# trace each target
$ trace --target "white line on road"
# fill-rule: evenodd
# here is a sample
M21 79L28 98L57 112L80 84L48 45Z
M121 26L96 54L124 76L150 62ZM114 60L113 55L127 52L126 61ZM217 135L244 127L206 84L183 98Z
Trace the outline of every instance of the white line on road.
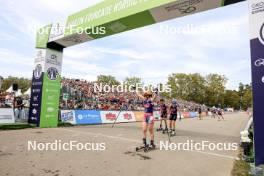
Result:
M240 160L238 159L240 158L232 156L228 155L224 155L215 153L208 152L198 151L193 150L192 152L202 153L203 154L215 156L225 158L236 160Z
M118 139L119 140L131 142L136 143L143 143L140 141L135 139L131 139L118 136L112 136L99 133L86 132L75 130L66 129L60 128L56 128L56 130L62 130L66 131L71 132L82 134L86 134L91 135L95 137L99 137L98 136L114 139Z
M74 133L85 134L91 135L95 137L99 137L99 136L112 139L117 139L123 141L131 142L135 143L139 143L141 144L142 142L138 140L134 139L124 138L125 137L115 136L107 135L99 133L85 132L76 130L72 130L63 128L53 128L56 130L62 130ZM208 155L224 158L235 160L239 160L239 158L237 157L232 156L228 155L224 155L210 152L206 152L194 150L190 150L189 152L194 152Z

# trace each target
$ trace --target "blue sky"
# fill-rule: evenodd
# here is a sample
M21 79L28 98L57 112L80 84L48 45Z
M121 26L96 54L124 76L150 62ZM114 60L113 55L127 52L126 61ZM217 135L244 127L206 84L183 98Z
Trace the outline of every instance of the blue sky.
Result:
M249 34L247 1L237 4L185 17L176 19L116 35L65 49L64 53L63 68L62 76L73 78L81 78L89 80L95 80L97 75L102 74L110 74L117 77L120 81L125 79L125 77L134 76L142 77L145 83L150 83L155 84L161 82L165 82L168 75L172 73L200 73L204 75L211 73L216 73L224 75L229 79L227 87L231 89L236 89L239 82L247 83L251 82L250 67ZM44 25L64 19L70 14L101 1L99 0L91 0L87 1L79 0L37 0L26 0L22 1L18 0L1 1L0 14L0 75L6 77L9 75L31 78L35 51L34 47L35 37L35 29ZM185 29L191 26L196 31L190 31ZM164 29L170 29L169 33ZM171 32L177 30L179 32Z

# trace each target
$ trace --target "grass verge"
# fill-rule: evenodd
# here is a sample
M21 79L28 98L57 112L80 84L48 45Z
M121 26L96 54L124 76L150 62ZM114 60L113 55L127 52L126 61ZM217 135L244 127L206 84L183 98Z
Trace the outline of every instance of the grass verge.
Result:
M233 168L231 172L231 176L251 176L250 173L250 164L243 160L242 157L242 151L240 151L239 158L239 160L235 160L234 163Z
M37 127L35 125L27 124L3 124L5 125L0 125L0 130L17 130L31 128Z

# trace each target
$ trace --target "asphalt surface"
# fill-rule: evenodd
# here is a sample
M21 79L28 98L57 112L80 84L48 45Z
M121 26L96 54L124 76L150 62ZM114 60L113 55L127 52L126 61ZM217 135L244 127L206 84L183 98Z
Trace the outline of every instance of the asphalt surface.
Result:
M42 129L29 129L14 131L0 131L0 176L86 176L149 176L158 176L162 175L171 176L204 176L208 175L221 176L229 176L234 162L238 154L238 150L226 150L222 151L218 150L209 150L208 147L203 150L187 150L172 150L176 148L170 148L170 150L166 150L159 144L168 142L168 135L156 132L155 137L155 142L158 148L147 153L141 152L135 152L135 147L141 146L141 123L131 123L127 124L118 124L112 129L112 125L84 126L64 128ZM214 144L221 143L234 143L238 145L240 138L240 132L245 126L248 120L248 115L241 113L225 115L226 121L220 121L208 117L203 120L191 119L186 119L177 122L177 136L171 138L172 147L180 143L184 144L188 142L199 143L203 141L207 141ZM61 140L62 143L73 141L84 144L91 143L105 145L105 150L101 151L102 147L94 146L94 150L87 151L85 150L79 151L75 149L71 151L44 151L40 150L34 151L28 149L28 141L39 143L51 143L56 141ZM158 128L159 122L155 122Z

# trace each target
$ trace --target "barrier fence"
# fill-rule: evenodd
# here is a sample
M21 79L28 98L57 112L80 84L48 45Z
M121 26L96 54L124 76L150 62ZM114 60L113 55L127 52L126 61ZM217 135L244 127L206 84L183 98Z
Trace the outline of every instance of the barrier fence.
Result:
M17 122L18 123L26 123L28 122L29 110L28 108L19 109L7 108L0 108L0 124L13 124Z
M86 110L61 110L61 121L63 122L70 123L74 125L89 124L112 124L117 119L116 123L142 122L143 118L144 112L134 111L106 111ZM182 119L187 118L193 118L198 117L198 113L196 112L184 112L182 113L178 113L178 117ZM156 120L160 120L160 112L158 111L154 111L154 116ZM204 112L203 116L207 115Z

